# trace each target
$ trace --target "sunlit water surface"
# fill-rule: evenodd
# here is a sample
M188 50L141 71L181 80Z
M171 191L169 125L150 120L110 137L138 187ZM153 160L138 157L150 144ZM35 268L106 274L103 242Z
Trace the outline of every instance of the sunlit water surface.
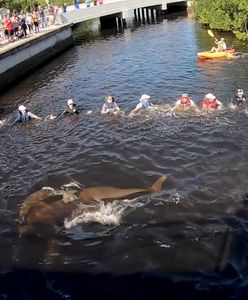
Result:
M164 19L161 23L126 29L122 34L93 36L86 42L77 35L77 45L46 65L1 97L2 107L8 107L10 111L6 116L10 123L15 117L16 109L20 103L26 104L31 111L43 117L63 110L67 99L72 98L84 109L79 117L68 117L55 121L37 122L29 126L7 126L1 129L0 154L1 165L0 182L0 263L2 271L12 267L57 272L78 272L100 283L100 291L116 285L116 292L123 290L115 276L141 274L148 277L152 274L160 274L169 280L168 286L183 297L185 289L193 295L209 294L243 298L246 292L247 274L247 206L248 148L248 114L245 108L234 112L226 111L220 114L199 117L178 115L174 116L162 111L130 118L127 114L138 102L140 96L144 93L151 95L153 102L160 104L172 104L180 93L189 92L195 101L199 101L205 93L212 92L227 106L237 87L247 88L248 57L244 55L241 59L198 62L196 53L210 48L213 41L199 25L187 17ZM45 186L66 190L101 185L124 187L149 186L162 174L169 177L161 193L90 207L82 207L65 221L64 226L56 236L46 231L19 239L18 205L31 193ZM115 96L120 107L126 114L121 117L102 117L99 113L105 96L110 93ZM56 289L48 275L42 275L47 287L58 297L71 299L73 295L73 284L62 284ZM136 299L144 299L142 289L147 287L136 285L134 277L130 287L130 294L137 293ZM227 42L244 52L248 50L231 37L227 37ZM87 286L92 296L97 295L97 282L95 288ZM25 292L27 288L20 285L19 289ZM89 115L84 114L89 109L94 111ZM8 294L3 287L3 295ZM11 284L6 280L8 288Z

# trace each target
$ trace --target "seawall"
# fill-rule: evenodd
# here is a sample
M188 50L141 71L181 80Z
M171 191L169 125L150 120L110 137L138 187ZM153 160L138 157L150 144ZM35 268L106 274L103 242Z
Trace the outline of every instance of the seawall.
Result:
M25 78L25 75L37 67L68 48L73 45L72 28L71 24L57 26L50 30L45 31L32 37L22 39L1 48L0 49L0 90L2 91L8 88L13 84Z

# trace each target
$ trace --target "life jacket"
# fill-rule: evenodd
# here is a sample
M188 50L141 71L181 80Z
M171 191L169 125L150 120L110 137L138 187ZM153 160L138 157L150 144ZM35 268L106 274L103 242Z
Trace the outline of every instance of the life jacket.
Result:
M149 101L147 102L141 101L142 107L144 109L148 109L153 106L151 104Z
M181 96L179 97L180 103L180 104L186 106L190 106L191 104L190 96L189 96L186 98L185 98Z
M211 100L209 99L204 99L203 102L204 105L209 108L213 109L217 109L219 105L216 100L216 99Z
M19 122L29 122L31 120L31 116L28 115L28 110L24 111L26 112L19 111L19 114L17 120Z

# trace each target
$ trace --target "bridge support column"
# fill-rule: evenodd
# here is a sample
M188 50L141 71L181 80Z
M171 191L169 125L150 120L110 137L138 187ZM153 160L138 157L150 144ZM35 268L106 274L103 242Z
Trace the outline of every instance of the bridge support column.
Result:
M150 22L150 18L149 13L150 9L148 8L146 8L146 19L149 24Z
M140 9L136 10L138 11L138 21L141 21L141 13Z
M141 8L142 18L143 22L145 19L145 13L144 8Z
M137 20L137 9L134 9L134 19Z
M167 10L167 3L163 3L165 4L162 4L162 10Z
M118 32L123 31L125 27L125 24L122 13L116 13L118 14L114 14L103 17L100 17L100 25L102 30L109 29L111 29L116 28Z
M154 22L155 22L154 9L151 9L151 21ZM156 13L156 10L155 11Z
M123 21L125 20L121 17L116 17L116 24L117 32L123 32L125 27L126 22Z

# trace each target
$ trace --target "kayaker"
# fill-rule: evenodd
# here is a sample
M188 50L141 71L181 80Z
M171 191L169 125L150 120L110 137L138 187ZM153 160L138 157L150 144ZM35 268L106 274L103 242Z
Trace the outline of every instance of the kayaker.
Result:
M18 115L14 123L18 122L19 123L23 123L31 121L33 119L41 120L43 119L39 117L29 111L28 110L24 105L20 105L18 108Z
M105 102L102 107L101 114L104 115L117 115L120 111L120 109L118 105L115 100L115 99L112 95L108 95L105 99Z
M209 93L205 95L203 100L202 103L202 109L206 111L211 113L212 112L216 110L220 110L223 109L223 105L216 97L216 96L210 93Z
M215 42L217 45L217 47L213 47L210 52L221 52L226 51L227 47L226 42L225 44L225 40L222 36L219 42L216 38Z
M196 111L197 112L199 112L199 110L197 106L187 93L183 93L185 94L181 94L179 98L175 104L174 109L173 107L171 111L178 110L182 110L184 111L192 109Z
M238 108L238 107L243 105L246 100L243 89L237 89L236 93L234 97L231 101L230 107L231 109L235 109Z
M140 99L139 98L140 103L138 103L136 107L131 111L129 115L133 115L139 111L140 110L147 110L153 108L157 108L157 106L152 103L151 103L150 99L150 95L144 94L143 94Z

